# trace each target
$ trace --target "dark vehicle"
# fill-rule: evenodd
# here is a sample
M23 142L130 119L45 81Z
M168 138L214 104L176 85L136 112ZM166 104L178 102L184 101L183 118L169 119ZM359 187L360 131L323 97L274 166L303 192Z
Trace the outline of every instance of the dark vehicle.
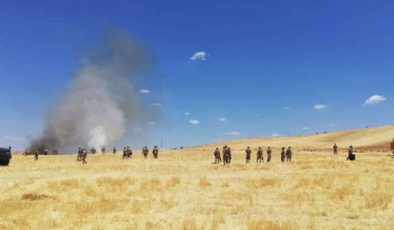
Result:
M7 148L0 148L0 166L8 166L11 158L12 158L11 151L11 147Z

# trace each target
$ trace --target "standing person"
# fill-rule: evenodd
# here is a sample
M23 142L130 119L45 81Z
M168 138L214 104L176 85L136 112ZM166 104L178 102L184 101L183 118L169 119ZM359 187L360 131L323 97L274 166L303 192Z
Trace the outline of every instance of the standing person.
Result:
M131 158L133 153L130 147L128 146L127 145L126 152L126 156L127 158Z
M80 147L78 147L77 160L77 161L81 161L82 153L82 148Z
M219 164L220 162L220 152L218 148L216 148L214 152L214 154L215 164Z
M257 153L257 158L256 162L262 163L261 162L263 161L264 163L263 156L263 151L261 147L259 147Z
M390 146L393 153L394 155L394 137L391 143L391 146Z
M92 153L90 154L95 154L96 152L96 151L95 147L92 147L90 151Z
M229 147L227 148L228 160L228 164L230 164L232 159L232 155L231 148Z
M38 160L39 152L37 149L34 154L34 158L36 162Z
M290 161L291 163L292 153L291 147L288 147L287 151L286 152L286 157L287 161Z
M101 148L101 152L104 154L106 151L106 149L103 145Z
M267 153L267 162L270 162L271 160L272 151L270 147L267 147L267 151L266 149Z
M117 152L117 150L115 146L113 149L113 154L116 154Z
M44 151L44 155L48 155L48 149L45 149Z
M223 148L222 152L223 158L223 163L225 166L228 162L228 154L227 147L226 144Z
M83 164L87 164L86 157L87 159L87 151L88 150L84 149L82 151L82 162Z
M281 152L281 161L284 162L285 160L285 153L286 155L285 151L285 147L282 147Z
M251 155L252 152L249 146L248 146L245 152L246 152L246 163L250 163Z
M353 148L353 146L349 146L348 151L348 155L347 160L354 161L355 160L355 156Z
M158 158L158 155L159 151L158 146L154 146L153 151L152 149L152 153L154 157L154 158Z
M333 147L334 156L335 155L337 155L338 151L338 147L336 143L335 143Z
M124 147L123 152L123 159L126 159L127 157L127 149L128 148Z
M148 147L146 146L144 146L143 149L143 155L145 159L147 158L149 151Z
M54 154L52 155L58 155L58 149L54 148L56 149L53 149L52 153Z

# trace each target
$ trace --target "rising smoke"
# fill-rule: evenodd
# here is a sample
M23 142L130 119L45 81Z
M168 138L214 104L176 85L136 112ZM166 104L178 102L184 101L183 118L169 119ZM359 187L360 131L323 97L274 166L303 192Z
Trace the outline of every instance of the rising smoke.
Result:
M123 34L112 35L84 62L86 62L77 72L73 78L69 87L60 101L49 113L43 133L40 137L31 141L30 150L57 149L66 151L79 146L99 148L110 144L119 139L125 132L127 128L143 111L144 107L140 103L137 90L133 88L136 80L150 69L149 59L145 49L134 40Z

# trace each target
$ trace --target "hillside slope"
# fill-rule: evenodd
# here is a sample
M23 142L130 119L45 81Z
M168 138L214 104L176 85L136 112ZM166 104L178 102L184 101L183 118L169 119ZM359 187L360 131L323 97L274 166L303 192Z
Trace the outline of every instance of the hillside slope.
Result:
M388 126L377 127L371 128L340 131L332 132L328 133L314 134L306 136L276 137L269 137L255 138L236 140L213 143L201 147L219 147L225 145L229 145L235 148L243 148L247 146L255 148L259 146L271 146L275 148L279 148L283 146L291 146L295 148L303 148L326 149L332 148L333 144L336 143L341 148L345 148L352 145L358 148L381 149L388 149L394 137L394 125L390 125Z

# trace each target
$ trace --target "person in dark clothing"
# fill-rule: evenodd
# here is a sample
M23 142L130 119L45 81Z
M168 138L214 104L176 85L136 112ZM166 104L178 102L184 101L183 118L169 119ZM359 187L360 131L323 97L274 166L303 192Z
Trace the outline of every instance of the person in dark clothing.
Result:
M256 162L262 163L260 162L264 161L263 158L263 151L261 147L259 147L257 153L257 157Z
M92 153L90 154L95 154L96 152L96 151L95 147L92 147L90 151Z
M152 149L152 153L154 157L154 158L158 158L158 155L159 151L158 146L154 146L153 151Z
M271 161L272 151L270 147L267 147L267 151L266 149L267 153L267 162L270 162Z
M82 157L82 148L80 147L78 147L77 157L77 161L81 161Z
M335 143L333 147L334 156L335 155L337 155L338 151L338 147L336 143Z
M113 149L113 154L116 154L117 152L117 150L115 146Z
M248 146L245 152L246 152L246 163L250 163L251 155L252 152L249 146Z
M232 155L231 148L229 147L227 148L228 160L228 164L230 164L232 159Z
M391 146L390 146L393 153L394 155L394 137L391 143Z
M291 147L288 147L287 151L286 152L286 160L290 162L291 162L292 156L292 152Z
M82 151L82 162L83 164L87 164L86 157L87 159L87 151L88 150L84 149Z
M220 152L218 148L216 148L214 152L214 154L215 164L219 164L220 162Z
M142 151L143 153L144 158L146 159L148 155L149 151L148 147L146 146L144 146Z
M285 147L282 147L281 154L281 161L284 162L285 160L285 156L286 152L285 151Z
M127 145L126 152L126 158L131 158L133 153L131 148L128 146Z
M356 158L354 153L353 146L349 146L348 151L348 155L347 160L354 161Z
M122 155L123 159L125 159L127 158L127 149L128 148L124 147L123 152L123 157Z
M223 156L223 163L225 166L228 162L228 147L225 145L223 148L222 152Z
M35 161L39 160L38 159L39 153L38 149L36 152L35 150L34 157Z

